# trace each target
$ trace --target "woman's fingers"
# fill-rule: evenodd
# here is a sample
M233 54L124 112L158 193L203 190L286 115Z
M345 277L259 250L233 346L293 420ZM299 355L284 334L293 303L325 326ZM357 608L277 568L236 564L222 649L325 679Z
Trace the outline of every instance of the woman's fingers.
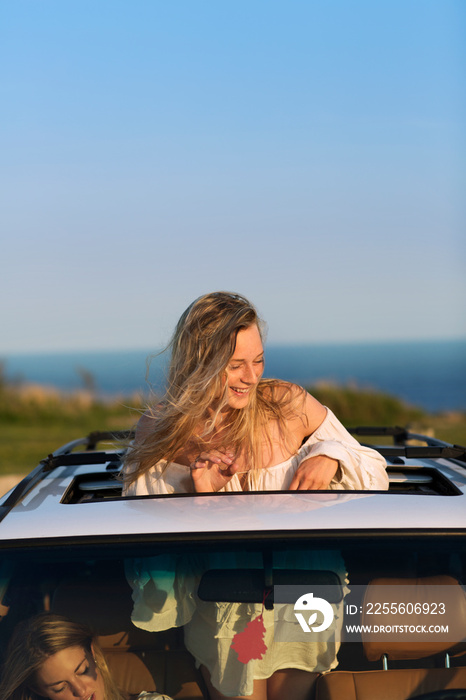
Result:
M191 469L200 469L204 468L206 464L206 460L202 459L202 455L200 453L189 465Z
M230 451L210 450L199 453L191 464L191 468L196 469L203 468L207 466L209 462L218 465L220 469L224 470L234 464L234 454Z
M195 457L193 461L190 465L191 469L191 475L196 491L203 492L217 491L224 487L226 484L238 470L239 466L234 460L235 456L233 452L229 450L205 450Z

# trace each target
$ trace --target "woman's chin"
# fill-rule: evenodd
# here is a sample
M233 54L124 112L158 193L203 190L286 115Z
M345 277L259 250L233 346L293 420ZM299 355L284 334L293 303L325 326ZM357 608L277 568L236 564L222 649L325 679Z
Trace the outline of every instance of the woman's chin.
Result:
M231 408L241 409L239 408L245 408L248 404L250 400L250 395L251 393L249 389L247 392L236 392L232 389L229 389L228 404Z

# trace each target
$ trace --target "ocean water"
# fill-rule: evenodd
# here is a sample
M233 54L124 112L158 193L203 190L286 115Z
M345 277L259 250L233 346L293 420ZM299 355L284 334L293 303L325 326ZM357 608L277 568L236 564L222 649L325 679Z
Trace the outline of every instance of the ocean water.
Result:
M307 386L322 381L330 381L342 385L352 383L360 387L383 391L430 411L466 410L466 340L353 344L267 346L265 376L277 377ZM63 390L72 390L83 386L83 372L91 374L100 395L129 394L148 390L146 379L146 361L150 351L142 350L123 351L6 355L0 359L4 362L6 376L10 379L19 379L53 386ZM150 383L158 390L163 386L166 357L162 355L152 360L148 377Z

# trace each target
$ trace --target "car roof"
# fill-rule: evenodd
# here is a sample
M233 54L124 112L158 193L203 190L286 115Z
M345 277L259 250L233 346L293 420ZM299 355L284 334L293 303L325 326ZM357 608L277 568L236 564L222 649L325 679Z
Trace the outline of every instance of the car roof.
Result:
M286 535L301 533L330 534L386 532L464 530L466 525L466 473L465 450L421 436L389 429L395 442L393 446L374 446L387 457L390 491L261 492L130 497L121 497L121 481L117 478L124 452L114 447L103 452L95 450L101 437L108 437L108 433L97 433L64 446L39 465L28 477L0 501L0 543L52 541L56 543L78 538L134 538L150 536L154 539L172 537L179 539L206 536Z

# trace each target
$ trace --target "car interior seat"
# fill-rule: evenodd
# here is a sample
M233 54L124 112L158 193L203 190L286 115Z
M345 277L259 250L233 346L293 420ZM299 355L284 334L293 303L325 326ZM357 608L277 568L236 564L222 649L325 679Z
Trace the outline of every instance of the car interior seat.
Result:
M363 613L361 623L368 630L361 636L365 655L368 660L378 665L378 669L357 671L334 670L321 676L316 683L316 700L405 700L441 690L466 688L466 665L452 665L452 657L461 657L466 651L466 602L465 591L458 581L450 576L434 576L426 578L400 579L383 578L372 580L367 586L362 605ZM444 640L435 636L426 642L418 635L414 642L402 636L384 636L372 630L375 622L382 622L382 618L367 614L381 598L381 592L385 586L390 586L390 602L397 604L411 602L431 604L431 611L439 601L439 596L445 597L446 611L444 615L436 614L436 618L442 618L441 623L449 626L449 633ZM390 616L389 622L392 627L406 625L407 619L405 612ZM393 668L391 663L409 661L409 667ZM433 614L427 624L432 624ZM413 669L413 659L417 663ZM432 663L433 658L438 667Z

